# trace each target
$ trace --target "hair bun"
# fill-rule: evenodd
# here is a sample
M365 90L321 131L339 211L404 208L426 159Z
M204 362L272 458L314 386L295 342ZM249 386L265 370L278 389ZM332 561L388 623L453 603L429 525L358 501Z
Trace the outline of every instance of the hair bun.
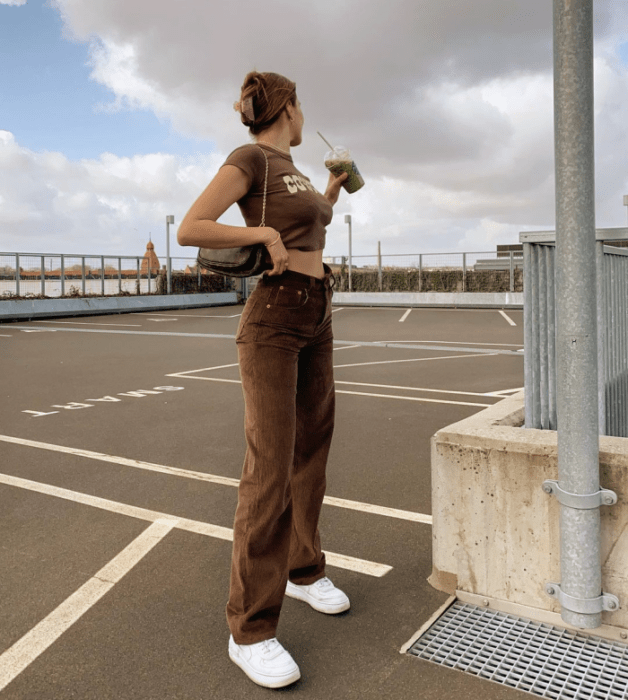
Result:
M296 87L295 83L278 74L272 73L260 73L252 70L245 78L241 91L240 101L234 104L234 109L240 112L242 123L251 129L251 133L257 134L274 123L280 116L288 102L296 103Z

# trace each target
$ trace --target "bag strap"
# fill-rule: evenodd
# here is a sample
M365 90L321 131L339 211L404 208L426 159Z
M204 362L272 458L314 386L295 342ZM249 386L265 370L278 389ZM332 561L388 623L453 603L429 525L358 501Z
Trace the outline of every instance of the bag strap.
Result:
M265 158L266 162L266 168L264 190L263 207L262 216L262 220L259 226L261 227L265 227L265 220L266 198L267 194L268 174L269 165L267 156L265 152L262 148L258 146L262 152Z

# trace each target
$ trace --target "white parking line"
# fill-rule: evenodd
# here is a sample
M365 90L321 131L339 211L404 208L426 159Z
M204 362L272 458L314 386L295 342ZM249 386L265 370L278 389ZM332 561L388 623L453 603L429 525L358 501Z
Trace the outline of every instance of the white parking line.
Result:
M175 528L227 541L233 541L233 533L231 529L202 522L178 517L173 515L129 505L66 489L3 474L0 474L0 483L56 497L124 515L153 522L160 520L176 520ZM327 563L333 566L380 578L393 569L391 566L325 551Z
M44 320L34 320L33 323L50 323L67 324L88 325L90 326L95 325L112 326L135 327L141 327L141 324L110 323L90 322L66 321Z
M350 349L358 347L361 347L358 345L352 344L354 345L350 345L338 347L333 347L334 351L337 351L346 349Z
M401 343L407 344L426 343L435 343L447 345L448 344L459 345L463 343L467 345L496 346L501 347L521 347L521 344L503 343L496 343L484 342L480 343L476 342L458 341L430 340L426 338L422 340L394 340L374 341L375 344L384 343L390 344Z
M370 348L386 348L420 350L456 352L462 352L472 354L478 354L478 353L490 355L498 354L516 356L519 351L502 349L498 347L506 344L484 343L470 343L467 345L482 346L498 346L496 347L486 347L485 350L480 347L472 347L462 346L454 341L387 341L383 340L377 341L334 340L334 344L352 343L358 346ZM513 348L522 346L513 344Z
M180 377L184 377L188 375L197 373L201 372L210 371L221 369L234 367L238 366L238 363L231 363L231 364L209 367L211 368L201 368L201 369L185 371L177 373L170 374L165 376Z
M134 331L111 329L98 329L94 328L82 329L72 328L50 328L41 330L72 332L127 335L135 335L161 337L177 337L231 340L235 339L235 334L201 333L175 332L141 331ZM394 345L385 341L379 341L375 342L369 341L343 340L337 339L333 341L335 345L353 344L357 346L382 348L389 347L397 349L456 351L473 353L477 352L478 348L470 348L455 346L448 349L442 346L425 344L410 344L414 341L394 341ZM493 354L516 355L522 351L504 350L497 350L487 349L486 354ZM12 326L12 329L33 332L29 327Z
M426 358L417 358L397 360L367 362L339 365L334 366L335 369L340 368L355 367L373 365L389 364L413 362L455 359L474 357L489 357L495 355L492 353L483 353L479 354L472 354L443 356Z
M0 692L9 684L109 591L151 550L178 524L175 519L157 519L148 528L74 593L0 656Z
M86 450L39 442L4 435L0 435L0 441L40 449L68 454L86 458L179 477L234 487L238 487L239 483L238 479L227 477L135 460ZM378 514L416 522L431 524L431 516L409 511L394 509L382 506L338 498L325 496L324 503L327 505L365 512Z
M344 307L342 307L338 308L332 309L332 313L335 313L339 311L343 310Z
M326 504L368 513L375 514L432 525L432 516L428 515L380 506L331 497L326 496L323 501Z
M393 395L376 393L358 392L336 389L336 394L343 394L356 395L380 398L387 398L410 401L420 402L449 404L454 405L475 406L484 408L493 405L485 403L474 403L433 399L418 397ZM240 380L212 377L186 377L192 379L223 383L241 384ZM165 376L184 378L181 374L170 374ZM379 363L365 363L368 364L381 364ZM350 384L356 384L353 382L347 382ZM354 365L345 365L348 366L356 366ZM343 383L337 381L335 383ZM407 387L402 388L407 389Z
M353 395L395 399L402 400L419 402L436 403L469 406L473 406L485 408L493 404L477 403L431 399L420 397L413 397L394 395L373 393L348 391L344 390L336 390L336 393Z
M409 315L411 313L412 309L411 308L407 310L399 320L399 322L403 323Z
M1 334L0 337L12 337L14 336L10 335Z
M413 387L396 385L386 385L371 383L335 380L335 384L344 384L348 385L372 387L378 388L395 389L410 391L424 392L455 395L461 395L482 397L494 395L497 396L502 392L486 393L446 390L441 390L430 388ZM513 392L518 390L508 390Z
M499 310L499 312L506 320L511 326L515 326L517 325L503 310Z
M504 390L496 392L470 392L464 391L442 390L432 388L404 386L400 385L386 385L375 383L369 383L339 380L335 379L335 384L352 385L388 389L396 389L410 391L434 393L454 395L461 395L482 397L489 396L499 396L503 393L514 393L521 389L516 389ZM189 375L207 371L234 367L238 366L238 363L230 364L195 370L184 371L165 375L169 377L186 378L241 384L240 380L211 377L190 377ZM348 349L355 346L338 347L336 350ZM400 360L390 362L406 362L415 360ZM340 365L335 367L344 367L353 365ZM425 359L437 359L435 358L422 358ZM480 356L487 356L484 353ZM461 357L468 357L467 354ZM0 440L4 438L0 435Z
M524 386L519 388L503 390L492 392L487 392L484 396L494 396L501 397L516 393L523 390Z
M188 313L190 314L169 314L165 313L161 314L157 313L143 313L139 312L131 315L139 315L144 317L157 316L175 317L184 318L221 318L230 319L239 317L242 314L226 315L207 315Z

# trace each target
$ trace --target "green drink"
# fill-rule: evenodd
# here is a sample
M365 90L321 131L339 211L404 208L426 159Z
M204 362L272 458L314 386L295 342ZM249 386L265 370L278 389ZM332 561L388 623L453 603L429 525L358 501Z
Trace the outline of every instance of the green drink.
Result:
M325 155L325 167L332 173L337 176L341 175L343 172L347 172L349 176L342 184L343 188L349 193L354 193L363 187L365 182L359 171L348 150L339 145Z

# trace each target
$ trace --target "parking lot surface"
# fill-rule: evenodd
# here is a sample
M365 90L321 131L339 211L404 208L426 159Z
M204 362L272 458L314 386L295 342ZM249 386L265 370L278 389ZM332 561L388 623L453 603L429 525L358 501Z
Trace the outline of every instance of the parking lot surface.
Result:
M399 653L401 648L448 598L428 584L431 562L430 438L436 431L482 410L523 387L523 315L521 311L334 307L337 420L328 469L328 488L320 525L330 578L351 597L351 611L327 617L292 599L286 599L277 636L301 667L302 680L276 692L255 686L228 658L225 613L237 486L244 455L243 406L234 339L242 306L230 307L0 323L0 362L3 400L0 409L0 505L2 593L0 600L0 693L2 700L115 699L232 699L269 697L272 692L305 698L460 698L506 699L524 697L523 693Z

